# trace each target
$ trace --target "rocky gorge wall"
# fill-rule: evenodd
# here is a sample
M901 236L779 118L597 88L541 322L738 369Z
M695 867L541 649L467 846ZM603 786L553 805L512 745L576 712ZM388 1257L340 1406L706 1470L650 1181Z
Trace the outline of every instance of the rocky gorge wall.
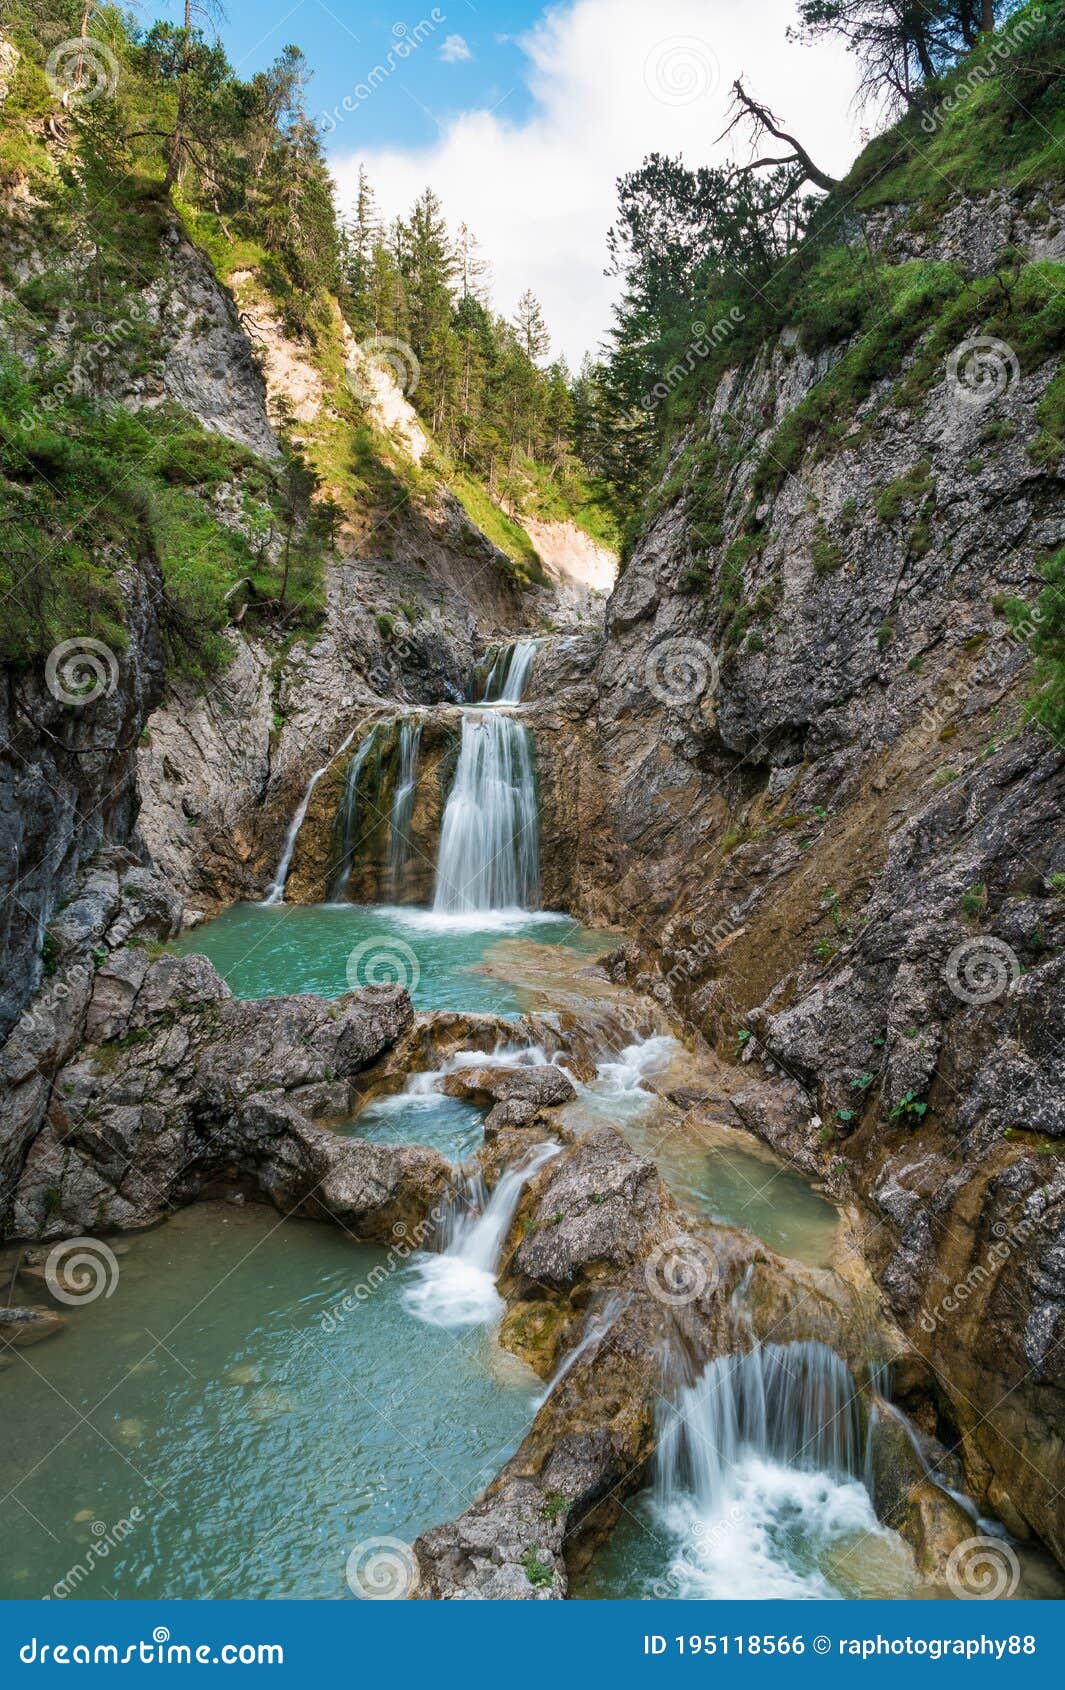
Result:
M1061 469L1029 452L1056 360L1025 373L1008 365L992 393L964 392L943 359L920 393L905 388L919 349L875 386L838 431L815 431L796 461L773 463L782 428L848 351L845 344L808 356L788 333L748 365L727 372L701 421L677 447L654 513L609 603L605 641L561 642L540 662L531 688L540 759L546 901L629 928L638 946L631 960L735 1068L732 1114L838 1193L858 1197L866 1217L865 1252L896 1314L937 1375L938 1414L963 1448L972 1485L1013 1531L1035 1531L1063 1553L1062 1517L1047 1492L1065 1476L1065 1127L1061 977L1065 923L1062 753L1022 717L1030 673L1027 651L1001 614L1004 599L1035 595L1040 560L1065 540ZM954 214L925 255L960 258L976 276L991 266L1000 238L1031 236L1022 207L996 196L985 220ZM1060 239L1040 222L1034 257ZM719 544L706 543L708 505L720 525Z

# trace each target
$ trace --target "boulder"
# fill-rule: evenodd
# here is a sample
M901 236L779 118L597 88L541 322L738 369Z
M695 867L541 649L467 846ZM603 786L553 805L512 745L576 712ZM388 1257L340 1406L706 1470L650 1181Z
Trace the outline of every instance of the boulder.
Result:
M438 1087L447 1095L466 1099L479 1104L517 1102L527 1103L539 1108L557 1107L573 1100L577 1095L573 1084L561 1069L551 1064L524 1066L489 1066L474 1068L461 1068L445 1076Z

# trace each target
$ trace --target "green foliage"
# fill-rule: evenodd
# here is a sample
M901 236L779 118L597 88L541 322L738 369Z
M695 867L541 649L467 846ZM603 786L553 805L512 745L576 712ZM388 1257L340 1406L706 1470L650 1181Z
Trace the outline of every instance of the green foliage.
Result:
M874 508L879 519L889 525L897 521L905 508L919 503L927 498L933 487L930 459L922 459L918 464L881 490L874 500Z
M7 541L0 563L0 589L5 597L0 659L18 668L41 660L60 640L97 637L119 653L126 647L125 614L131 575L141 574L158 606L160 623L172 660L189 673L203 675L226 661L227 647L220 633L229 621L228 591L245 579L252 621L274 622L282 608L297 625L313 626L321 607L321 559L308 508L296 512L298 567L292 572L286 610L282 564L268 561L264 543L268 534L285 528L284 477L243 449L165 407L134 416L119 408L103 411L90 401L34 380L12 361L0 362L0 501ZM243 521L239 529L217 519L210 495L224 485L239 491Z
M1047 733L1057 747L1065 747L1065 549L1052 556L1043 566L1041 572L1046 583L1033 607L1015 599L1007 604L1006 612L1014 631L1026 640L1034 658L1033 688L1027 708L1028 717Z
M493 503L483 487L470 477L458 475L453 482L453 488L470 518L481 530L511 561L520 581L544 583L546 579L541 561L527 533L519 524Z
M594 373L590 368L575 382L563 360L546 363L551 340L537 299L526 289L512 323L492 311L485 281L487 270L474 237L464 225L453 238L435 193L426 188L407 216L384 226L365 170L360 172L353 216L340 235L341 299L352 325L366 337L399 344L399 360L413 368L407 348L417 363L417 382L410 385L409 399L431 430L445 464L453 462L467 487L458 490L466 504L468 483L480 478L487 486L494 540L535 579L538 567L529 541L506 529L500 508L575 521L610 547L619 540L606 482L589 472Z
M831 537L823 521L819 520L816 524L811 545L811 556L815 573L820 577L836 572L842 567L845 560L841 550Z
M762 202L750 197L747 177L726 177L654 155L619 185L620 205L611 252L624 286L602 388L616 439L611 475L631 504L664 471L678 434L697 416L724 372L791 325L800 349L829 363L819 383L773 434L749 489L754 502L772 496L813 447L820 456L847 437L857 449L854 415L872 398L862 430L888 405L919 406L943 375L947 355L971 334L986 333L1009 343L1026 372L1065 349L1063 267L1003 254L993 274L972 278L950 263L918 260L892 266L872 251L853 207L912 206L911 227L935 229L947 199L959 189L1022 187L1056 178L1065 125L1062 7L1001 5L998 36L980 35L970 0L936 0L935 7L890 9L877 0L803 0L803 15L812 34L843 33L865 68L882 77L896 61L909 66L923 30L931 52L905 84L913 109L868 145L847 178L816 204L803 199L798 170ZM1032 451L1037 464L1057 468L1065 454L1065 374L1053 379L1039 408L1043 431ZM731 324L722 338L688 361L693 319ZM662 404L648 408L642 396L673 369L681 373ZM910 556L921 557L932 541L926 519L907 535ZM706 567L697 559L687 584L695 586ZM760 178L768 191L777 171Z
M953 68L944 68L927 98L925 111L915 108L898 124L867 147L839 189L841 200L856 196L866 210L880 205L913 205L924 220L934 220L959 182L970 195L989 189L1030 188L1059 176L1058 155L1065 113L1061 75L1063 26L1060 6L1037 2L1014 10L995 36L984 36Z
M908 1090L890 1111L890 1119L913 1117L919 1120L928 1112L928 1104L920 1099L913 1090Z
M541 1517L545 1520L552 1523L565 1514L570 1505L566 1496L561 1491L553 1490L547 1493L541 1508Z
M529 1583L535 1588L546 1588L552 1585L554 1575L551 1567L539 1559L534 1550L530 1548L524 1554L521 1559L521 1564L525 1571Z

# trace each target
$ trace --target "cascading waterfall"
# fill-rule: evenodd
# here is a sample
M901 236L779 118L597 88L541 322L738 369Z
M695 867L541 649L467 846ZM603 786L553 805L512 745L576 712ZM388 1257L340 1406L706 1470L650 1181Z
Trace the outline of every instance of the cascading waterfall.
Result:
M326 772L351 743L358 729L352 729L338 749L328 761L313 773L287 832L280 860L272 883L263 902L271 906L283 903L285 888L299 832L305 819L311 798L317 785Z
M586 1321L584 1330L578 1342L563 1359L549 1381L545 1392L539 1401L542 1405L581 1358L602 1339L611 1328L619 1316L629 1305L630 1297L611 1296L600 1310L590 1313Z
M404 718L399 727L398 762L390 818L389 885L391 898L398 902L401 894L403 873L411 854L410 828L417 785L418 760L423 723L421 717L412 719Z
M665 1528L675 1556L661 1594L710 1598L837 1597L844 1593L836 1563L845 1564L848 1544L876 1536L886 1555L903 1554L895 1539L877 1521L862 1476L865 1446L857 1388L847 1365L823 1343L806 1343L756 1345L745 1354L715 1358L696 1381L681 1386L660 1416L652 1508L659 1525Z
M680 1492L690 1493L707 1512L718 1512L728 1493L733 1469L746 1454L767 1457L798 1469L827 1472L840 1479L861 1475L864 1451L856 1385L848 1367L830 1348L816 1341L784 1345L756 1345L744 1354L715 1358L695 1383L681 1388L664 1414L656 1451L656 1495L668 1506Z
M360 782L363 770L370 756L378 747L382 724L376 724L359 744L346 769L343 791L334 822L334 864L327 894L327 901L333 903L342 901L346 895L359 842Z
M539 882L538 811L532 745L528 730L504 710L470 707L464 711L459 757L442 824L434 894L434 911L452 915L494 910L534 908L537 903ZM484 703L519 703L535 652L535 642L528 641L509 647L496 659L486 683Z
M482 693L482 702L501 702L516 703L521 702L536 653L537 642L530 639L503 646L497 654L488 673Z
M456 1327L487 1324L499 1314L503 1306L495 1285L501 1252L525 1184L562 1147L553 1140L536 1146L521 1162L506 1171L488 1197L480 1169L463 1176L437 1236L443 1252L421 1257L415 1267L416 1280L405 1296L409 1309L431 1325Z
M434 910L448 914L535 907L539 886L538 811L531 747L526 728L502 712L468 710L464 715L458 765L442 823L434 895Z

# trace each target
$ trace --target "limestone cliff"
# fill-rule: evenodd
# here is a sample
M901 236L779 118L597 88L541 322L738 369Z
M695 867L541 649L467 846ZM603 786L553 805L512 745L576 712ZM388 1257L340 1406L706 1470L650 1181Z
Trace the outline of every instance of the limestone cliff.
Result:
M854 348L843 342L808 356L788 332L728 374L676 453L637 548L609 603L605 641L559 644L535 675L549 901L629 927L673 1004L736 1066L732 1101L740 1118L806 1170L864 1202L867 1253L898 1315L937 1373L940 1414L960 1434L974 1484L1014 1530L1034 1529L1062 1551L1061 1519L1047 1499L1046 1472L1062 1473L1065 1200L1061 960L1065 929L1062 753L1022 717L1029 656L1002 613L1004 599L1033 597L1041 559L1064 539L1060 467L1051 453L1032 451L1057 357L1006 378L974 401L934 342L933 318L838 425L820 400ZM1005 240L1036 258L1061 247L1059 212L1038 221L1029 205L997 195L987 206L951 208L938 243L921 236L922 254L981 276ZM902 261L914 241L904 209L872 231ZM720 529L707 546L707 507Z

